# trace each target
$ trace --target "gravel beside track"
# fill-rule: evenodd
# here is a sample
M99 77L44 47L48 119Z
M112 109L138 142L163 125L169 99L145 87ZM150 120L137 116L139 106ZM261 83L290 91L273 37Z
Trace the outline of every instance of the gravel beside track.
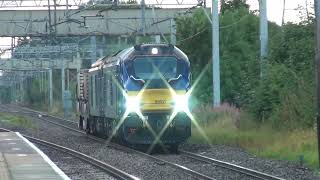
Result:
M320 176L316 174L316 172L303 166L300 166L298 163L279 160L273 160L257 157L251 154L240 148L221 145L207 146L209 145L187 144L181 145L181 149L192 152L197 153L209 157L232 163L238 165L256 170L262 172L286 179L293 180L319 180Z
M75 180L91 179L100 180L116 180L113 177L100 170L95 167L69 155L53 149L47 147L42 145L36 144L37 147L41 150L59 167L70 179Z

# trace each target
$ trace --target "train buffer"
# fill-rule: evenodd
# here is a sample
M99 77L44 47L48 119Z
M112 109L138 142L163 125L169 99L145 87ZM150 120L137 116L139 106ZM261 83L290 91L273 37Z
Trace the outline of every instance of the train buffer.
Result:
M33 144L17 132L0 132L0 180L45 180L70 180L49 158L39 149Z

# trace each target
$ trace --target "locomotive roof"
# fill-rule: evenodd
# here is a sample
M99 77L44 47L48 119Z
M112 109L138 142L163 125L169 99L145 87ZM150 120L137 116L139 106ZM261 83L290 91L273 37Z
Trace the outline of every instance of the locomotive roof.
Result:
M170 56L174 55L178 57L180 59L184 60L189 64L190 64L188 59L186 55L178 48L170 44L140 44L129 48L118 51L118 52L111 56L106 56L99 59L94 63L92 64L91 68L96 68L102 65L112 66L120 64L121 60L123 62L128 61L133 59L129 57L139 55L146 55L157 56L162 55L160 56L166 55ZM152 54L151 50L155 48L157 48L157 54Z

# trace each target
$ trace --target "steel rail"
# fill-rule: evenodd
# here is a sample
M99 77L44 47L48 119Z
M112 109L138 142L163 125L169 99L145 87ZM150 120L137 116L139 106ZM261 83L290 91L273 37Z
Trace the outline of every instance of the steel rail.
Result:
M38 114L43 116L44 118L45 116L49 117L65 121L71 123L77 124L77 122L63 118L58 117L50 115L47 113L39 111L34 110L26 107L22 107L18 106L19 108L24 109L28 111L35 112L33 113L38 113Z
M123 180L138 180L141 178L136 177L125 172L101 161L82 153L69 148L65 147L46 141L29 136L25 135L21 135L33 142L37 144L40 144L47 147L61 151L79 159L83 160L92 165L101 169L116 178ZM1 133L2 132L13 132L9 130L8 129L0 128Z
M264 173L251 169L247 168L237 165L227 162L215 159L201 155L186 151L180 150L180 154L182 154L191 158L194 159L204 162L211 163L220 167L224 168L241 173L241 174L245 174L252 177L264 180L283 180L285 179L281 178L271 175Z
M148 154L144 153L143 152L128 148L129 150L146 157L150 159L164 163L170 166L181 170L193 176L201 179L214 180L216 180L212 177L210 177L208 176L193 170L185 166L184 166L174 163L165 160Z

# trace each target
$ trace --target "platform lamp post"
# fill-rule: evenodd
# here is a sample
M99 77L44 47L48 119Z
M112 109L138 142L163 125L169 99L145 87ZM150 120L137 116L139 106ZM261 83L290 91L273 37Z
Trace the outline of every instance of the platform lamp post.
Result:
M318 148L318 154L319 168L320 166L320 0L314 0L315 7L316 21L316 28L315 32L316 42L316 82L317 100L317 113L316 117L317 123L317 130Z

